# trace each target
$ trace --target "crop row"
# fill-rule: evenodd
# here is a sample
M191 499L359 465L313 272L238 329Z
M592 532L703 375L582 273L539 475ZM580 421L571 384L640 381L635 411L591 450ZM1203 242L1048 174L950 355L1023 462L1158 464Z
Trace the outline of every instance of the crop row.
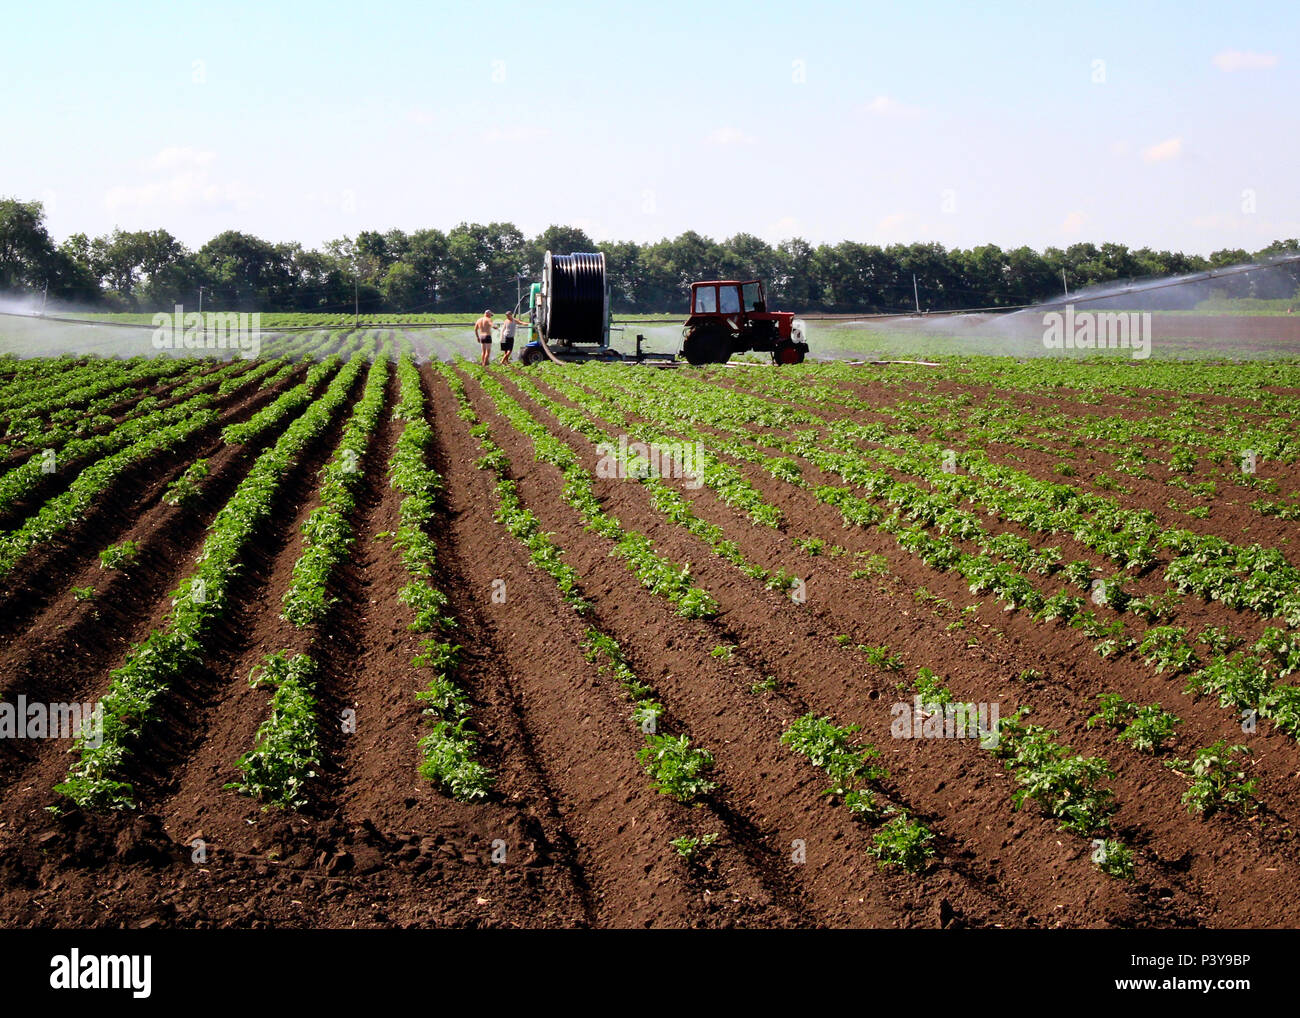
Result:
M680 442L669 446L667 437L646 428L634 429L633 434L647 446L644 456L640 450L619 441L619 436L604 428L583 408L567 406L548 396L524 372L516 371L511 376L513 382L533 400L552 414L566 427L587 439L600 452L614 460L609 466L617 476L634 479L649 490L653 507L709 546L714 553L747 575L773 589L789 589L796 578L782 570L771 570L750 561L733 541L726 538L724 528L701 518L695 513L689 500L663 479L664 472L681 472L682 463L666 464L663 460L674 448L688 463L694 476L714 490L725 502L733 492L745 491L744 506L755 523L776 517L775 508L762 501L761 496L739 476L739 472L699 449L686 456L678 448ZM629 425L625 418L615 410L611 426ZM582 398L582 393L570 387L565 394ZM609 421L610 409L602 406L602 415Z
M290 584L284 596L283 618L300 628L319 623L330 606L327 593L329 580L339 563L345 559L355 539L351 520L364 476L364 460L384 405L392 345L385 343L369 372L362 397L355 407L339 443L335 457L322 471L318 505L302 524L303 552L295 564Z
M225 442L233 445L246 444L268 429L293 415L310 402L316 389L338 368L341 359L336 355L312 366L303 382L282 394L274 401L241 423L231 425L223 430L222 437Z
M113 672L108 692L102 699L102 730L95 739L79 738L76 748L81 755L56 790L77 805L90 808L126 808L135 805L134 789L124 776L135 745L146 725L157 719L158 706L176 678L202 666L205 640L213 623L229 610L232 583L246 547L273 513L277 493L306 450L324 433L349 396L365 360L355 356L341 369L325 393L286 429L275 445L260 456L211 525L196 569L173 594L173 607L164 623L130 651L124 664Z
M189 369L188 361L165 358L152 358L127 361L96 361L85 367L75 369L62 378L53 378L38 386L22 387L0 399L0 411L12 419L16 413L29 417L37 417L65 408L77 406L143 382L151 385Z
M395 540L411 580L399 595L415 614L410 628L426 636L413 666L433 672L424 688L416 694L429 725L419 744L422 756L419 773L458 799L486 798L495 780L489 768L477 759L478 737L470 721L470 700L455 680L460 648L450 640L457 623L447 610L450 600L434 583L438 552L429 531L434 526L443 480L427 463L435 437L426 417L420 374L406 349L398 360L399 400L393 416L404 423L389 463L390 485L403 495Z
M1184 644L1185 630L1154 626L1141 642L1120 638L1122 623L1102 624L1091 610L1084 610L1080 600L1063 593L1047 597L1039 593L1030 580L985 555L971 556L954 547L946 538L932 538L917 527L903 527L897 513L886 520L875 506L844 489L809 486L788 461L767 460L750 448L733 450L749 460L756 459L777 478L808 488L814 496L839 508L847 525L875 525L894 535L900 546L940 570L955 569L965 576L973 593L991 590L1009 607L1035 608L1037 618L1046 621L1066 619L1093 637L1104 637L1097 647L1099 653L1106 654L1137 645L1138 652L1160 673L1172 660L1191 668L1196 658ZM1269 719L1293 735L1300 715L1300 691L1289 685L1273 685L1273 679L1300 665L1300 655L1291 645L1294 641L1279 630L1273 630L1256 646L1254 655L1240 654L1226 657L1226 648L1220 647L1212 665L1189 678L1188 692L1217 694L1224 706L1233 705ZM1110 582L1109 606L1122 610L1126 608L1150 617L1161 609L1147 599L1127 598L1120 583ZM878 479L882 490L893 490L893 479L882 476ZM751 442L775 441L769 436L749 435ZM1114 845L1101 848L1099 859ZM800 436L808 444L809 435Z
M328 610L327 588L336 567L345 557L354 539L350 517L356 507L356 494L363 475L361 467L384 404L390 347L386 344L369 371L361 399L355 405L331 462L323 469L318 505L303 524L304 550L296 562L285 600L284 618L299 629L319 624ZM268 656L260 671L249 677L252 687L270 686L273 690L269 717L259 726L254 747L236 762L242 778L226 786L265 802L296 809L307 804L307 786L321 764L315 686L318 665L308 652L294 655L282 649Z
M840 452L851 436L872 441L887 440L877 425L835 424L829 444L810 432L788 439L773 435L758 436L735 424L735 418L752 416L754 409L748 402L719 412L724 400L712 400L709 422L804 459L905 510L904 515L965 539L977 540L989 551L1020 566L1049 574L1057 569L1053 549L1034 549L1013 534L987 535L974 515L956 507L964 499L1037 533L1069 532L1073 538L1128 569L1145 569L1154 563L1158 548L1177 552L1164 573L1178 590L1220 601L1230 608L1250 608L1266 616L1280 615L1293 625L1300 620L1300 571L1290 566L1276 549L1242 548L1218 538L1162 528L1150 512L1126 510L1113 500L1086 495L1069 486L1038 481L1008 467L994 466L973 453L959 463L969 474L953 474L943 465L943 451L938 445L916 443L906 435L892 440L901 443L912 442L920 448L906 456L884 450ZM1122 595L1122 576L1104 581L1111 606L1149 616L1161 614L1161 599L1130 599ZM860 462L865 454L883 460L888 467L924 477L936 490L928 492ZM1071 577L1087 590L1088 563L1072 563ZM1060 594L1047 610L1062 607L1073 616L1078 608Z
M66 490L50 499L18 528L0 538L0 576L6 575L31 550L76 523L120 475L131 467L178 446L190 437L218 420L218 413L210 408L211 396L199 396L187 402L134 421L117 429L109 448L118 447L118 451L96 460L80 472ZM25 466L17 484L10 486L0 481L0 506L7 508L39 479L39 474Z
M560 470L565 480L563 497L579 514L587 529L614 543L613 554L623 559L645 587L672 603L679 614L688 618L706 618L716 615L719 605L706 591L691 582L689 565L679 566L653 550L651 539L638 531L625 529L618 519L605 511L596 495L591 474L583 468L572 448L554 436L507 393L497 380L480 369L475 376L502 415L532 442L536 459L550 463Z
M609 670L632 703L631 718L644 739L637 758L659 792L687 804L710 794L717 787L708 775L714 765L714 758L708 751L692 745L686 733L673 734L659 730L666 710L655 697L653 688L638 679L615 639L594 626L588 626L582 649L589 661ZM444 376L454 379L453 391L460 405L459 414L470 426L489 465L498 476L498 491L504 484L512 497L517 497L508 476L509 463L500 447L492 441L469 401L458 376L449 368L444 368ZM544 567L555 580L562 596L586 609L576 577L568 568L557 570ZM516 532L510 528L509 515L501 514L497 518L532 550L532 539L542 537L557 562L561 551L536 530ZM502 503L507 512L529 512L521 507Z

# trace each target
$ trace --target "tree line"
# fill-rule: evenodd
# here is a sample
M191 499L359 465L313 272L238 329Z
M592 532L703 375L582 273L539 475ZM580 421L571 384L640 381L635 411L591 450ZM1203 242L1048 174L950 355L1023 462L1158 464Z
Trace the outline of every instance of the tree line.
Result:
M450 229L363 231L310 250L297 243L275 243L238 231L223 232L193 252L165 230L122 231L91 239L80 232L57 244L48 235L42 203L0 198L0 293L47 293L51 308L72 305L122 311L151 311L198 304L221 310L372 313L471 312L507 305L540 274L544 252L605 251L615 312L683 313L690 281L714 278L764 278L771 306L804 312L863 313L912 309L917 300L924 311L1024 305L1060 297L1062 290L1147 277L1192 273L1300 251L1300 240L1278 241L1256 252L1227 248L1204 256L1107 243L1004 250L995 245L950 250L937 243L874 245L847 241L816 246L796 237L774 245L744 232L718 242L693 231L652 243L594 242L579 228L553 226L530 239L511 223L463 223ZM1220 296L1288 299L1300 295L1300 269L1293 265L1270 272L1233 275L1215 283ZM1171 289L1160 292L1165 306L1177 307L1204 296Z

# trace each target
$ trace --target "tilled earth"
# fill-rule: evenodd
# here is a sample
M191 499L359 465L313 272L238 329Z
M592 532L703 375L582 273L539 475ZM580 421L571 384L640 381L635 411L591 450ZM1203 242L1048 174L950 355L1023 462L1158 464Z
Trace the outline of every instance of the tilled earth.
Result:
M337 604L315 641L326 762L303 812L268 809L226 788L265 715L267 696L246 681L257 662L294 638L279 609L301 546L297 528L316 504L316 481L341 432L341 422L300 464L235 586L236 611L223 622L202 670L186 676L148 736L134 776L141 809L104 815L50 810L70 759L66 740L0 744L0 923L7 927L763 926L1094 927L1294 926L1300 924L1298 746L1277 732L1252 737L1261 816L1192 819L1179 801L1186 782L1154 758L1118 749L1107 732L1083 726L1101 690L1176 710L1189 745L1241 737L1233 715L1131 659L1103 660L1077 631L1002 611L991 597L961 620L911 596L921 586L959 608L976 602L958 575L934 572L876 529L845 528L839 513L797 488L740 464L751 484L785 515L782 530L754 526L706 489L682 489L699 517L719 525L749 560L801 576L809 594L801 605L747 577L653 508L646 487L612 478L595 482L605 510L646 535L721 603L717 619L687 622L640 584L563 499L563 479L496 410L486 391L465 375L470 401L508 457L521 497L582 577L591 613L580 618L494 516L494 475L477 466L478 446L440 374L428 363L421 369L445 492L437 532L441 588L449 594L465 656L459 672L497 786L489 800L467 805L448 798L417 775L421 717L409 611L397 596L408 577L391 543L400 501L385 472L399 426L386 412L368 460L353 552L333 586ZM33 555L0 588L0 695L88 702L103 694L110 670L167 615L170 591L186 577L211 521L261 449L223 446L219 429L267 404L277 392L225 400L221 422L159 462L125 475L70 535ZM890 738L891 705L912 699L898 681L923 665L946 677L961 700L1033 704L1034 716L1080 752L1105 756L1115 768L1116 832L1139 853L1135 880L1114 880L1090 864L1090 841L1064 832L1034 808L1012 809L1013 778L973 741ZM824 793L828 778L779 743L790 722L808 711L859 727L890 772L882 792L936 832L936 856L919 875L879 867L869 852L872 831ZM620 686L581 652L588 625L615 637L638 676L655 687L672 727L715 754L717 790L696 807L657 794L636 758L641 739ZM212 473L201 500L179 511L160 503L161 491L197 456L209 456ZM596 471L597 451L506 378L506 389ZM139 561L111 579L98 568L98 549L130 537L142 546ZM868 665L852 644L886 645L907 663L898 675ZM1244 624L1220 605L1189 604L1185 625ZM668 848L673 837L717 833L716 845L692 862ZM1252 517L1253 538L1266 543L1294 532L1294 525ZM846 553L811 557L792 546L791 537L819 537ZM898 395L865 378L848 389L883 406ZM863 581L856 553L883 555L890 571ZM1135 504L1166 514L1162 491L1138 487ZM1050 476L1050 459L1020 452L1022 469ZM100 588L92 602L70 594L86 584ZM1060 536L1064 559L1087 557ZM1086 412L1123 413L1118 401ZM809 482L832 483L804 463ZM1040 538L990 519L987 526Z

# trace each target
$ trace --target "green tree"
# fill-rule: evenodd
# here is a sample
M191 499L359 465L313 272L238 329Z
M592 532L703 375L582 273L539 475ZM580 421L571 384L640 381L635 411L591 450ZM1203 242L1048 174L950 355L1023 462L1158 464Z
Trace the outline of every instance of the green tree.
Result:
M10 198L0 199L0 291L42 288L56 250L45 228L43 204L39 201L23 202Z

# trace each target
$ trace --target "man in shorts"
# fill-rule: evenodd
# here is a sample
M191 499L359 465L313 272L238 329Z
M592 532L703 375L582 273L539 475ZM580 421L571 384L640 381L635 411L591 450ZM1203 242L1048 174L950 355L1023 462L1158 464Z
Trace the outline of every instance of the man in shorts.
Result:
M475 323L475 333L481 347L481 365L486 367L489 363L491 350L493 323L491 310L485 310L483 314Z
M500 359L501 365L510 363L518 320L514 317L513 312L507 312L506 320L501 327L501 343L502 355Z

